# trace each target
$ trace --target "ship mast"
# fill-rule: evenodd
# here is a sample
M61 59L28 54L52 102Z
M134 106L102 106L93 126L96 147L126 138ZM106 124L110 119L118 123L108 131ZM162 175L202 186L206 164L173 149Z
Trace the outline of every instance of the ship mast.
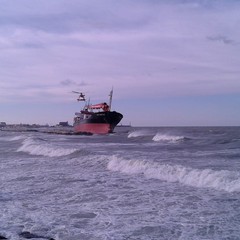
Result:
M110 90L109 98L110 96L109 101L109 112L111 109L112 101L113 91L113 87L111 91Z

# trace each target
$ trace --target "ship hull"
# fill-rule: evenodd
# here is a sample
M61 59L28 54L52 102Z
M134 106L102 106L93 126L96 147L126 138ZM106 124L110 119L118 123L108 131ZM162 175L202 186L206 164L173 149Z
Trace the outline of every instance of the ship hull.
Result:
M113 112L109 111L110 112L100 112L87 115L81 119L75 120L74 125L74 129L75 133L82 134L107 134L113 132L113 131L116 126L121 120L124 116L122 114L114 111Z

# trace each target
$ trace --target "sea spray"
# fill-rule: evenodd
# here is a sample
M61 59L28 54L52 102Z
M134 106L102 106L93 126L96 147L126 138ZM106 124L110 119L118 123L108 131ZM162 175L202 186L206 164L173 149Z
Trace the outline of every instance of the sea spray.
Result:
M70 148L65 148L57 146L44 142L37 141L31 138L28 138L23 141L22 146L17 149L17 152L24 152L28 153L32 155L39 155L51 157L56 157L65 156L75 152L78 149Z
M240 175L238 172L228 171L227 170L215 171L211 169L196 169L179 165L173 165L157 163L141 160L127 160L120 158L116 156L112 156L112 157L108 164L107 168L112 171L118 171L123 173L132 174L136 174L143 173L145 177L157 179L170 182L178 182L182 184L194 187L212 188L218 190L223 190L229 192L240 192Z
M161 142L159 141L166 142L172 142L172 143L185 140L186 138L183 136L178 136L165 134L157 133L153 138L152 140L156 142Z
M134 131L133 131L128 134L128 138L135 138L139 137L152 136L154 135L154 133L150 131L144 130L136 130Z

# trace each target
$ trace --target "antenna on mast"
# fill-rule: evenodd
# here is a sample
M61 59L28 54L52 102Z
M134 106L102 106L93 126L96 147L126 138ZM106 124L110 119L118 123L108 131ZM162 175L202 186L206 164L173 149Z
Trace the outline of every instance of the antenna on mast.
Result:
M113 86L112 89L110 92L109 97L110 97L109 100L109 112L111 109L112 102L113 90Z

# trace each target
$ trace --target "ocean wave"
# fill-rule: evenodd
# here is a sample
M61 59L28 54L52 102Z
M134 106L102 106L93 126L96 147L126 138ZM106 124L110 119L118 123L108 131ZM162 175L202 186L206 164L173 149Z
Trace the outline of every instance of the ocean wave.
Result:
M151 136L155 134L151 132L146 130L135 130L137 131L133 131L128 134L128 138L134 138L138 137Z
M44 142L37 141L31 138L28 138L23 141L22 146L17 149L17 152L24 152L28 153L32 155L36 155L52 157L56 157L65 156L73 153L77 151L78 151L78 149L70 148L64 148L56 146L54 146L48 143Z
M179 136L169 135L165 134L157 133L153 138L152 140L156 142L162 141L163 142L176 142L185 140L188 139L183 136Z
M9 141L16 141L21 140L27 138L25 136L21 135L17 136L16 136L9 139Z
M7 142L17 141L21 140L26 139L26 136L20 135L18 136L11 137L9 136L4 137L0 140Z
M169 182L178 182L182 184L194 187L203 188L212 188L218 190L223 190L229 192L240 192L240 175L238 172L228 171L227 170L215 171L211 169L194 169L189 167L185 167L180 165L172 165L156 163L152 163L142 160L127 160L113 156L108 164L107 168L111 171L116 171L129 174L138 174L142 173L145 177L157 179Z

